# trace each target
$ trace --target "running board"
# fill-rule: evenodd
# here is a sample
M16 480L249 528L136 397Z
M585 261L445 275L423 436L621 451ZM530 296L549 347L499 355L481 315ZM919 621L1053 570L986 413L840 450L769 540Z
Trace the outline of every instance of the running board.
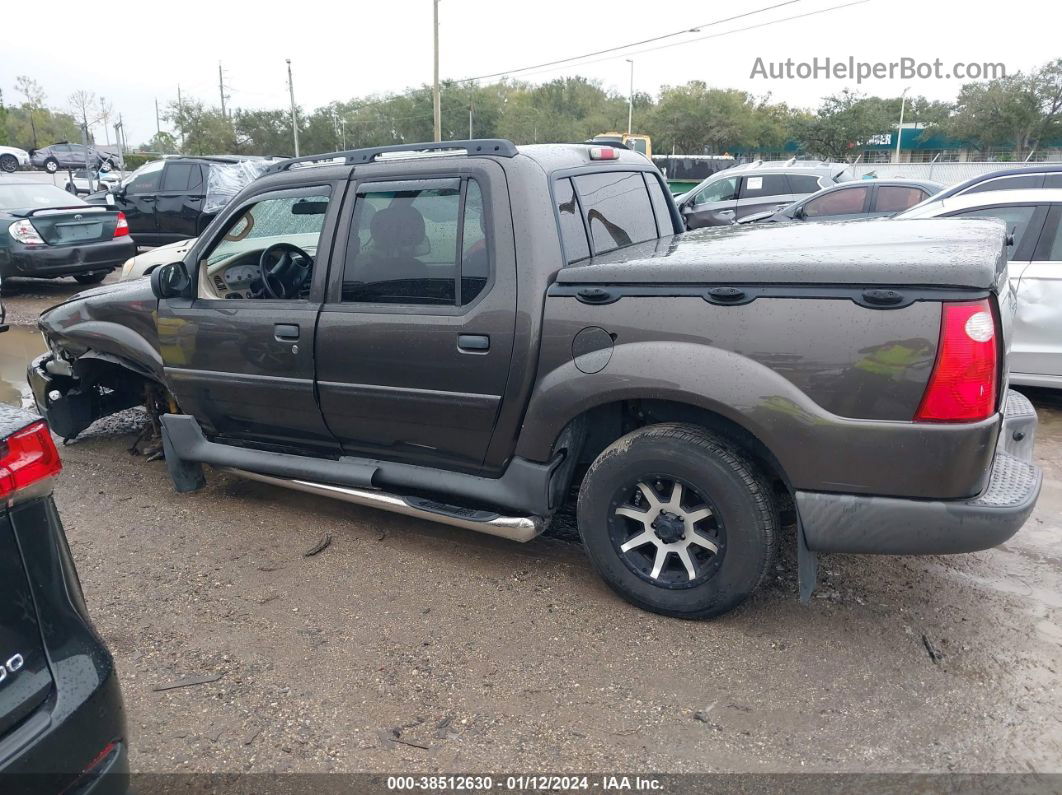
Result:
M221 467L222 470L241 477L273 485L337 499L355 504L428 520L521 542L530 541L544 531L545 525L543 518L536 516L504 516L493 512L456 506L421 497L404 497L375 490L346 487L272 476L230 467Z

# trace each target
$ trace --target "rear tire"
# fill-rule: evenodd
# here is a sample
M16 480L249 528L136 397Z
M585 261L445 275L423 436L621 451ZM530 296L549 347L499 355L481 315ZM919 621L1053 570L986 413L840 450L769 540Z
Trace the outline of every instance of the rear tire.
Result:
M18 168L18 161L16 157L8 153L0 155L0 171L8 173L14 173Z
M52 157L48 157L44 162L43 166L46 172L50 174L55 174L58 170L58 161Z
M86 285L97 284L101 282L106 278L108 271L98 271L100 272L74 274L74 278L78 283Z
M695 425L663 424L644 427L621 438L600 454L585 476L579 495L577 515L580 534L594 569L616 593L642 609L674 617L700 619L721 615L737 606L760 584L772 561L777 541L778 520L770 485L752 461L718 437Z

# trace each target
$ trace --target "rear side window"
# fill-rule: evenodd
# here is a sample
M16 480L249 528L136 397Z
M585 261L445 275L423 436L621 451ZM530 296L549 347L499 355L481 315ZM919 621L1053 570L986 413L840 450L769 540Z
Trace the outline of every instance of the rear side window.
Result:
M875 212L898 212L908 209L926 198L927 194L919 188L899 186L879 186L877 194Z
M862 213L865 203L869 187L859 187L835 190L808 202L804 207L804 217L813 218Z
M482 291L488 280L490 265L482 192L475 180L446 179L442 180L419 180L409 186L365 185L359 190L345 261L341 300L348 302L429 305L453 305L469 302Z
M652 173L642 172L648 189L651 202L656 218L658 236L668 236L675 233L673 222L670 213L669 204L659 180Z
M562 239L568 263L587 258L590 254L589 247L579 205L570 179L560 179L555 182L555 195Z
M573 178L590 233L594 254L601 254L618 248L656 238L658 234L650 200L641 172L622 172L614 171L581 175Z
M1044 175L1038 175L997 177L975 185L966 190L962 194L968 194L993 191L1023 189L1035 189L1043 186Z
M792 193L797 194L808 194L816 192L821 188L818 177L813 175L788 175L788 179Z
M1022 240L1036 210L1036 206L1007 206L977 209L954 214L947 217L970 218L997 218L1003 220L1006 224L1008 232L1013 238L1013 245L1008 246L1008 256L1012 256L1014 252L1021 244Z
M1044 175L1044 189L1057 188L1062 188L1062 174L1058 173Z
M171 163L166 165L163 176L161 191L186 191L202 187L202 180L200 168L197 164L181 163Z
M763 175L761 176L747 176L742 178L739 199L785 195L790 193L790 187L784 175Z

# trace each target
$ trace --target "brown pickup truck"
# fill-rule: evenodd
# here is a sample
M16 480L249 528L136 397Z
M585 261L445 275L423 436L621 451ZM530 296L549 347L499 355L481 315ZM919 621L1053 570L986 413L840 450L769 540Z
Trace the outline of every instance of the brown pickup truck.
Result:
M542 531L576 493L579 530L595 570L621 595L643 608L681 617L716 616L743 601L768 571L785 518L796 520L802 594L811 593L816 552L932 554L978 550L1004 542L1024 523L1039 494L1041 474L1030 462L1036 417L1027 399L1007 389L1005 361L1014 302L1008 285L1004 227L995 221L907 221L719 229L687 233L658 171L637 153L583 144L516 147L506 140L481 140L351 151L286 161L247 187L213 222L184 259L143 280L91 290L45 313L39 322L52 351L33 362L28 373L40 409L60 436L75 436L100 416L145 402L159 416L167 464L180 491L202 485L204 463L270 483L525 541Z

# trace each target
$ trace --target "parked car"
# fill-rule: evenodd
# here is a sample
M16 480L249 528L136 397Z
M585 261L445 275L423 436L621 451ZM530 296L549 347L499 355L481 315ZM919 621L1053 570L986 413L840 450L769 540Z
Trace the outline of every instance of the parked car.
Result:
M85 169L80 169L72 172L73 179L66 182L64 189L69 193L81 196L87 196L102 190L108 190L121 182L122 176L118 169L95 172L91 172Z
M584 145L516 146L500 139L368 149L286 161L247 187L210 225L183 260L154 270L150 279L95 289L44 313L39 322L51 350L31 363L28 375L37 404L61 436L73 437L98 417L143 402L176 408L160 417L167 467L181 492L202 487L205 462L277 487L303 490L526 542L542 531L576 487L579 531L594 569L624 598L645 609L688 618L715 616L741 603L770 569L780 527L779 503L792 501L799 519L801 588L809 594L816 551L910 554L972 551L999 544L1018 530L1035 505L1042 476L1030 462L1036 415L1022 396L1008 391L1005 374L1014 296L1005 287L1005 229L998 221L736 226L687 234L658 170L637 152Z
M769 223L832 220L848 220L862 218L887 217L906 210L943 189L941 184L924 180L876 179L844 182L823 189L776 212L766 211L745 216L739 223Z
M966 194L1012 190L1062 189L1062 164L1030 164L1025 166L1002 169L976 176L948 188L932 198L943 199Z
M146 163L108 191L91 195L89 202L110 205L124 212L128 220L131 236L140 246L158 246L198 237L218 212L242 189L267 169L273 160L259 157L214 156L208 157L177 156Z
M60 169L83 169L91 167L95 168L100 162L115 165L115 156L94 147L87 147L82 144L62 142L34 150L29 153L31 162L34 167L42 168L49 173L54 174Z
M1011 382L1020 385L1062 388L1062 232L1062 189L1016 189L990 192L974 191L933 200L908 211L897 218L998 218L1006 223L1010 239L1008 246L1010 284L1016 293L1016 310L1012 338L1012 353L1009 361Z
M37 415L14 407L0 405L0 715L0 781L5 795L58 795L62 793L126 793L129 784L126 728L123 705L112 657L92 625L59 516L51 495L52 483L61 470L61 461L47 426Z
M122 267L119 280L124 281L141 278L149 274L157 267L177 261L182 260L198 239L193 238L150 249L139 253L127 260Z
M123 213L109 208L93 206L55 186L38 182L21 182L0 180L0 277L23 276L50 278L72 276L81 284L93 284L102 281L109 272L122 264L136 252Z
M757 162L720 171L707 178L692 190L675 198L688 229L712 226L723 226L742 221L747 215L780 210L803 197L850 178L846 164L811 164L798 163L775 165Z
M19 169L30 165L30 157L28 152L17 147L5 146L0 146L0 171L8 173L13 173Z

